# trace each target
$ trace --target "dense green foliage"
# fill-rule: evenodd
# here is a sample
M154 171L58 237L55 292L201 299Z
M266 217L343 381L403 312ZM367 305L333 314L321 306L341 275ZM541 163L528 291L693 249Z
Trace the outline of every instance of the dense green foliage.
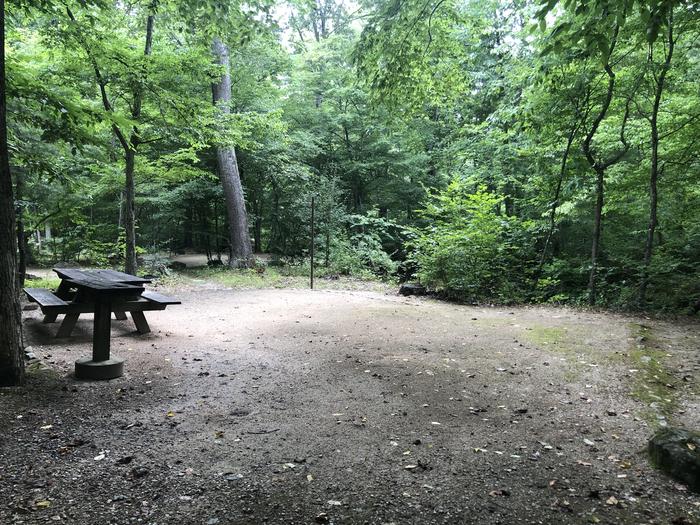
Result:
M699 10L693 3L632 1L370 0L359 4L328 0L296 0L272 9L272 3L232 3L223 11L208 2L171 2L30 4L9 2L7 30L9 137L16 198L27 250L33 261L46 264L62 261L122 265L125 245L124 156L114 129L129 130L139 140L135 164L137 245L139 255L189 250L205 252L213 259L227 256L226 211L212 146L225 142L236 146L255 252L270 252L275 260L294 265L309 257L311 198L315 198L317 262L329 273L412 277L448 296L465 300L591 302L607 306L684 309L700 299L700 165L698 161L700 53ZM219 35L230 45L233 86L231 114L222 118L211 103L211 85L222 73L211 63L210 36ZM143 53L148 15L155 16L152 53ZM134 113L134 93L143 96L142 109ZM597 205L599 242L593 258Z

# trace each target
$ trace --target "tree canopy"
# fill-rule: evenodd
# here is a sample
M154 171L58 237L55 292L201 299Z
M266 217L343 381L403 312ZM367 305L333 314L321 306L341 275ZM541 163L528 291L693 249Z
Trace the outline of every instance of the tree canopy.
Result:
M5 35L9 158L19 228L20 266L68 261L120 266L133 271L146 260L167 251L196 250L216 261L236 252L236 237L226 233L242 216L254 252L268 252L282 264L299 264L308 255L311 196L318 204L316 239L324 271L417 279L436 292L467 301L587 303L610 307L685 310L700 300L700 168L697 141L700 131L698 6L687 1L521 0L368 0L357 3L332 0L233 3L152 1L127 3L101 2L11 2L6 5ZM229 199L220 156L223 147L234 153L242 200ZM230 65L230 98L212 98L212 86L220 85ZM212 56L212 41L220 41L229 53L224 63Z

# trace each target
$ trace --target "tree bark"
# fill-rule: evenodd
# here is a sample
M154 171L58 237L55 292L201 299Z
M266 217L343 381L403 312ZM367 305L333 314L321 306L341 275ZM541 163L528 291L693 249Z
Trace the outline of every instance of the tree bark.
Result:
M4 0L0 0L0 387L21 385L24 381L24 368L21 326L21 314L17 276L16 255L17 248L16 239L14 203L7 138L6 111L5 44L5 9Z
M662 168L659 167L659 143L658 116L667 74L672 62L675 43L673 33L673 10L671 9L668 20L667 47L666 55L661 71L655 81L655 90L651 116L649 120L650 124L651 146L651 159L649 185L649 195L650 207L641 280L639 291L639 306L644 308L649 281L649 273L653 254L654 238L658 220L657 216L658 204L658 179Z
M237 161L235 149L232 145L218 144L215 146L217 161L218 175L222 184L229 221L230 256L229 267L247 267L251 266L253 258L243 191ZM222 67L223 73L218 83L212 83L213 102L224 116L230 114L231 92L231 81L229 51L227 45L217 38L213 39L212 50L216 64Z

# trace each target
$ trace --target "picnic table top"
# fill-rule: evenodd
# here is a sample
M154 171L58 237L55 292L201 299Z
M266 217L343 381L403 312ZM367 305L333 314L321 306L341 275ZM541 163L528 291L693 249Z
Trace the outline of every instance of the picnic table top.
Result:
M112 270L91 270L54 268L54 271L64 280L80 288L85 288L101 294L116 295L132 294L139 295L144 291L143 284L151 281L150 280Z
M53 270L61 279L80 280L87 279L95 281L101 281L105 283L114 283L137 284L150 283L152 280L109 269L87 269L65 268L54 268Z

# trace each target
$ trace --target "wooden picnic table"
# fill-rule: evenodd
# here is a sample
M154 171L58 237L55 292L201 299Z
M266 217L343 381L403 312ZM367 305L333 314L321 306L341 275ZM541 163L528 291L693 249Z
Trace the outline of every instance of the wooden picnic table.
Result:
M45 315L44 323L54 322L59 314L66 314L56 337L66 337L70 335L81 313L94 313L92 358L79 358L75 364L75 377L90 379L110 379L122 376L124 360L110 356L111 315L114 311L116 319L126 319L126 312L130 313L139 333L148 333L150 329L143 312L147 310L163 310L169 305L181 303L177 300L154 292L145 292L144 284L151 280L112 270L94 270L55 268L54 270L62 280L55 293L45 289L25 288L25 292L30 299L39 303Z

